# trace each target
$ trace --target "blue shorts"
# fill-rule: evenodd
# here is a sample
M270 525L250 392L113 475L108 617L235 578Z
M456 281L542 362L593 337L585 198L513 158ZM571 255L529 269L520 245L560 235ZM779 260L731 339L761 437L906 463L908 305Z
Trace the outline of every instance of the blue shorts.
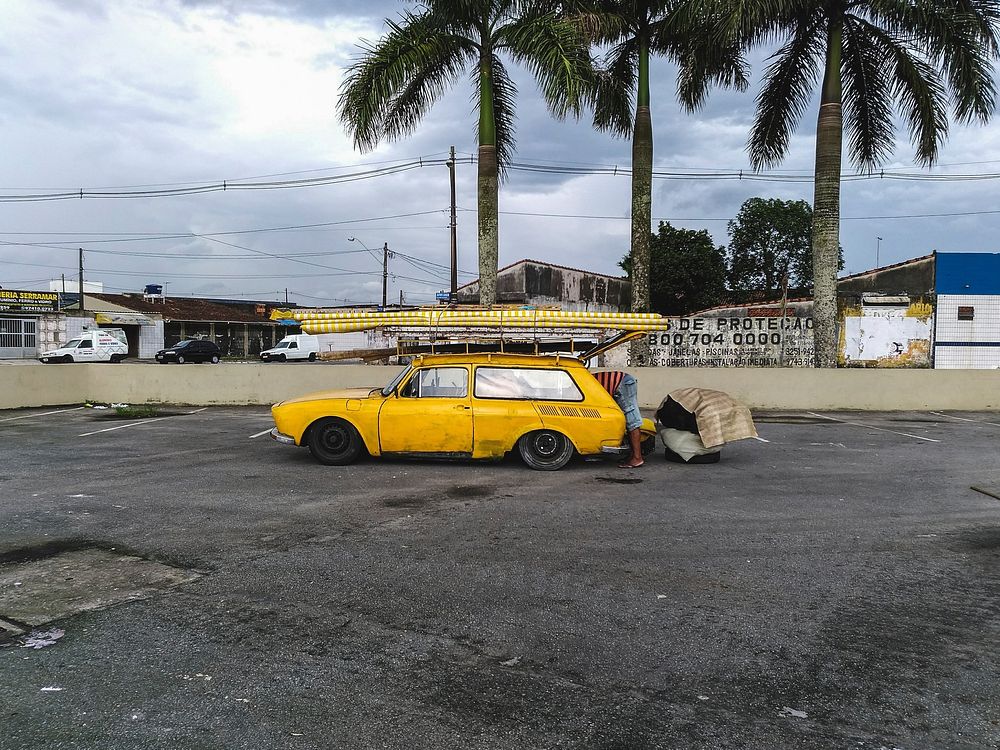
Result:
M642 423L642 417L639 409L637 395L637 380L631 375L627 373L613 395L614 399L625 414L626 424L626 430L630 431L639 428Z

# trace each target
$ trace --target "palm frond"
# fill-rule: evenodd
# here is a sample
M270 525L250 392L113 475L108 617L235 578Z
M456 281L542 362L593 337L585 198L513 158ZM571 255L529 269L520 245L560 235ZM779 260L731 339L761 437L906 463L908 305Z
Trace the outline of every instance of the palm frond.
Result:
M378 44L362 43L362 56L350 67L342 85L337 107L339 117L361 150L371 150L383 139L394 139L410 132L419 120L475 55L476 45L470 40L450 33L428 14L404 13L400 22L388 21L389 32Z
M928 165L934 162L947 135L949 127L947 112L947 90L939 72L929 62L886 31L864 21L859 21L866 26L870 44L877 50L883 65L889 69L892 96L906 118L911 140L916 152L917 162Z
M749 85L749 67L742 53L742 43L738 40L727 38L723 26L725 21L719 14L709 15L703 12L699 16L699 22L690 27L686 27L682 18L675 15L658 20L650 27L651 37L650 52L670 57L678 66L677 79L677 96L682 105L689 111L698 110L704 103L711 85L735 88L743 92ZM702 6L703 2L682 4Z
M568 21L559 19L553 12L530 12L497 29L494 41L497 49L505 49L513 59L527 67L536 79L543 97L551 113L561 119L568 114L579 116L583 106L590 98L594 80L594 70L587 40L578 28Z
M848 135L848 147L853 159L861 168L870 171L892 152L894 145L893 115L889 81L890 72L879 47L874 44L865 25L849 16L844 21L841 65L843 82L844 125Z
M615 46L605 57L605 66L597 71L594 99L594 126L599 130L606 131L618 136L625 137L631 134L634 122L633 116L637 71L637 46L635 40L631 38Z
M791 134L808 104L810 95L817 80L817 64L822 54L821 43L825 42L825 19L806 17L799 21L790 39L770 57L772 61L765 72L763 86L757 97L757 113L748 142L748 150L752 166L756 169L776 165L786 153Z
M873 23L899 38L904 39L933 65L941 69L947 81L956 118L963 123L974 120L987 121L994 111L996 94L992 65L1000 50L1000 4L995 0L926 0L916 3L899 0L872 0L870 11Z

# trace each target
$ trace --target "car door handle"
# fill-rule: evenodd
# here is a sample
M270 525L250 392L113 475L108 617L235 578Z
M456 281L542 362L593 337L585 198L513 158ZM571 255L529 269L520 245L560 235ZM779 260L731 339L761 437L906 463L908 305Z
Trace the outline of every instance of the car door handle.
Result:
M458 406L454 406L455 410L471 410L471 406L467 405L456 405Z

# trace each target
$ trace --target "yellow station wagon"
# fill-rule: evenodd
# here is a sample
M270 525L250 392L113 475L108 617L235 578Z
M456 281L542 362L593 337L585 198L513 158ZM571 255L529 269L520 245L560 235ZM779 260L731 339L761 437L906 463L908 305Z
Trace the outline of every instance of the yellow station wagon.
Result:
M567 357L487 353L481 354L431 355L418 357L383 388L366 388L314 393L279 403L271 407L275 426L270 435L281 443L307 446L318 462L339 466L355 461L365 452L372 456L389 455L497 459L516 449L531 469L556 470L565 465L576 452L585 456L619 452L626 426L622 410L579 360ZM652 423L645 419L644 433L652 435Z

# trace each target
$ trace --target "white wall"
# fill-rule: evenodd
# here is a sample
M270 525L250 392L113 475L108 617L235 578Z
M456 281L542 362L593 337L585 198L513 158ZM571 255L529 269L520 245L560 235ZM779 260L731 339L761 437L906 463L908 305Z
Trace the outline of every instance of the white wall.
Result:
M51 365L21 363L0 365L0 408L82 403L87 397L109 402L221 405L268 404L313 391L349 387L385 385L400 368L358 365L225 363L218 365L87 364ZM1000 370L859 369L727 368L639 368L631 371L638 377L640 405L655 408L666 394L677 388L695 386L721 390L757 409L831 410L844 409L875 410L1000 410Z
M937 297L937 328L935 342L935 368L940 369L1000 369L1000 295L942 295ZM958 320L958 306L970 306L974 308L974 321ZM979 344L974 346L967 345L970 343ZM956 342L965 345L955 346Z

